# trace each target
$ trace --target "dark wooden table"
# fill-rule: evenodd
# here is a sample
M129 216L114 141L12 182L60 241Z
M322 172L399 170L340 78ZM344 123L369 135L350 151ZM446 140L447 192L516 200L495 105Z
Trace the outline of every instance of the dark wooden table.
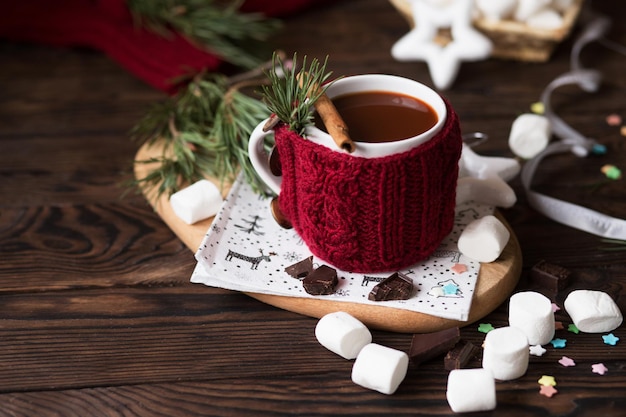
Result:
M149 106L165 97L96 51L1 42L0 56L0 416L231 416L292 415L425 416L453 414L445 399L447 374L440 359L412 368L397 393L389 397L360 387L350 381L351 364L318 345L313 333L317 320L267 306L242 294L192 284L188 281L195 264L193 255L163 223L140 194L127 193L122 183L132 177L132 161L138 145L129 141L128 132ZM604 345L598 334L557 333L569 341L566 349L551 349L542 357L532 357L528 373L520 379L497 384L498 407L489 416L557 415L561 416L626 415L626 331L623 325L613 333L622 339L616 346ZM599 169L610 162L626 170L626 138L604 120L611 112L626 117L626 57L595 43L583 51L584 64L605 74L601 91L593 95L572 87L559 90L553 99L559 114L580 131L608 145L608 154L582 160L570 155L554 157L540 167L535 189L622 218L626 215L625 180L608 180ZM377 72L399 74L432 84L424 63L398 63L389 56L390 47L408 28L402 17L385 0L362 0L337 3L288 18L283 32L273 40L278 48L313 57L330 56L330 67L336 75ZM445 93L460 115L464 132L483 131L492 139L475 149L482 154L512 156L506 143L512 120L535 102L546 84L569 68L570 39L562 44L548 63L536 64L492 59L463 65L453 88ZM572 270L571 285L556 297L559 303L572 288L608 291L626 313L626 251L609 251L600 238L551 221L528 207L519 180L515 180L518 204L502 212L521 242L524 268L518 289L526 289L529 269L542 258ZM624 2L596 2L595 7L615 20L608 38L626 46ZM373 331L376 342L406 351L410 345L411 335ZM544 374L556 376L558 394L551 398L539 395L538 379ZM508 324L506 304L482 320L498 327ZM484 336L474 323L462 329L463 338L480 345ZM610 371L602 376L591 372L592 363L603 362ZM557 362L565 354L578 364L567 369ZM556 317L568 324L568 317L559 311Z

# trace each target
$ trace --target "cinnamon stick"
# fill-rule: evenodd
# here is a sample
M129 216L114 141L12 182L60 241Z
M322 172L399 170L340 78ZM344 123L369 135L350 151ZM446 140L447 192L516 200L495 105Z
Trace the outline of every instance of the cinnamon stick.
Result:
M350 153L354 152L356 148L355 144L349 135L348 127L337 110L331 99L325 93L321 93L318 98L314 103L315 108L330 135L338 147ZM321 86L315 85L310 88L314 91L308 92L306 96L317 95ZM302 87L304 73L300 73L298 77Z

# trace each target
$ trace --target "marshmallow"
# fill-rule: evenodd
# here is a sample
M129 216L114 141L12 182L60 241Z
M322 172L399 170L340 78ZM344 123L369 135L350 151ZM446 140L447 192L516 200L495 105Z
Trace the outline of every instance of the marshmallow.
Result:
M371 343L362 348L357 357L354 363L351 376L353 382L358 385L370 389L386 394L393 394L404 379L408 369L409 359L407 354L401 351L373 343Z
M510 17L515 9L517 4L517 0L475 0L475 6L486 19L498 21L506 19Z
M187 224L192 224L204 219L214 216L219 210L223 202L221 194L218 188L211 182L207 180L201 180L171 195L170 199L170 203L175 214Z
M446 396L448 402L453 412L461 413L493 410L496 406L496 392L495 379L489 370L480 369L462 369L452 370L448 377Z
M458 247L461 253L477 261L487 263L495 261L500 255L504 249L510 237L510 233L504 224L493 215L487 215L468 224L461 234L458 240Z
M525 159L531 159L542 151L547 147L551 133L551 128L549 120L545 116L531 113L527 113L521 115L516 118L512 125L508 141L509 146L512 152L518 156Z
M528 291L517 293L510 297L509 304L509 325L523 331L527 337L529 345L543 345L548 343L553 339L555 331L555 323L554 314L551 301L547 297L537 292Z
M484 369L490 370L494 377L499 380L510 380L518 378L524 375L527 371L529 359L529 347L527 337L520 329L513 327L504 327L490 331L485 337L482 365Z
M357 319L345 312L341 312L328 313L319 320L315 329L315 335L320 344L329 350L341 356L346 359L352 359L356 358L362 348L371 343L372 339L371 333L365 325Z
M564 21L562 16L556 11L551 9L545 9L536 13L531 16L526 20L526 24L530 27L538 29L550 30L554 30L560 28L564 25Z
M463 177L458 179L456 191L456 204L458 205L470 201L474 201L478 203L499 207L508 208L512 207L517 201L515 192L508 184L499 177L496 176L483 179L471 177Z
M601 333L611 331L620 326L623 320L622 314L619 308L609 295L601 291L583 290L577 290L570 293L564 301L564 306L577 328L581 331L589 333Z

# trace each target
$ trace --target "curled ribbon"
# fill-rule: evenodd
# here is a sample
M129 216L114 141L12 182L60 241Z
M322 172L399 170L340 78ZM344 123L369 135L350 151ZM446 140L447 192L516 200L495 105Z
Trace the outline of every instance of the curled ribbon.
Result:
M545 115L551 123L552 132L559 140L549 145L540 153L526 163L521 171L521 180L529 203L533 208L549 218L565 225L603 237L613 239L626 240L626 221L571 203L560 200L531 190L532 181L537 168L543 159L551 155L570 152L579 157L586 157L597 142L591 138L587 138L556 115L550 104L550 99L554 90L563 86L573 84L577 85L586 92L594 92L598 90L602 77L598 71L583 68L580 62L580 53L587 44L601 39L609 29L610 23L608 18L601 16L596 16L590 22L576 41L573 47L571 57L571 70L554 79L545 89L540 97L545 109Z

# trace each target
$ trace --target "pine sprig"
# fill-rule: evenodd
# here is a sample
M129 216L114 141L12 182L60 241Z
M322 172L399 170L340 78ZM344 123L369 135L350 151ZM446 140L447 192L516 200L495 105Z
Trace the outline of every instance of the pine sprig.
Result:
M154 146L157 142L162 149L162 155L135 163L152 165L145 177L135 179L132 184L140 188L145 194L158 198L164 194L170 195L184 186L209 176L219 179L225 185L233 181L240 172L257 193L266 193L266 188L251 164L248 154L248 142L250 134L259 123L273 113L299 134L303 134L305 128L313 123L313 104L329 85L325 83L332 74L326 71L327 58L322 64L314 58L307 66L306 56L303 60L300 72L295 71L298 64L296 54L291 61L284 62L282 54L277 53L267 67L273 69L263 72L260 68L230 79L220 74L196 74L187 84L165 102L157 104L141 119L131 132L131 139ZM263 101L251 97L241 92L241 88L252 85L261 86ZM272 143L266 143L268 150ZM265 78L259 79L265 73Z
M262 92L263 99L269 110L294 131L302 136L306 127L313 124L313 103L325 92L329 85L324 85L333 73L326 70L328 58L327 56L323 63L313 58L307 68L307 56L303 58L300 72L298 68L297 56L295 53L289 65L284 63L280 56L274 55L273 60L275 70L267 73L271 84L262 86Z
M158 142L163 142L163 151L161 156L135 162L142 164L154 164L154 168L143 178L136 179L132 184L146 191L154 190L156 199L165 194L170 195L178 190L185 184L190 184L208 176L219 178L224 184L232 182L241 168L247 182L258 192L264 191L264 186L252 168L247 154L247 142L250 134L257 124L269 115L267 108L261 101L247 96L239 90L242 84L231 85L226 77L216 74L199 74L183 89L167 101L156 106L143 117L131 132L131 138L139 142L153 145Z
M213 0L129 0L128 5L134 18L139 24L163 36L170 36L174 30L198 45L216 54L228 62L246 68L252 68L260 63L265 40L280 27L280 22L274 19L270 19L259 13L243 13L239 10L243 0L233 1L227 4Z

